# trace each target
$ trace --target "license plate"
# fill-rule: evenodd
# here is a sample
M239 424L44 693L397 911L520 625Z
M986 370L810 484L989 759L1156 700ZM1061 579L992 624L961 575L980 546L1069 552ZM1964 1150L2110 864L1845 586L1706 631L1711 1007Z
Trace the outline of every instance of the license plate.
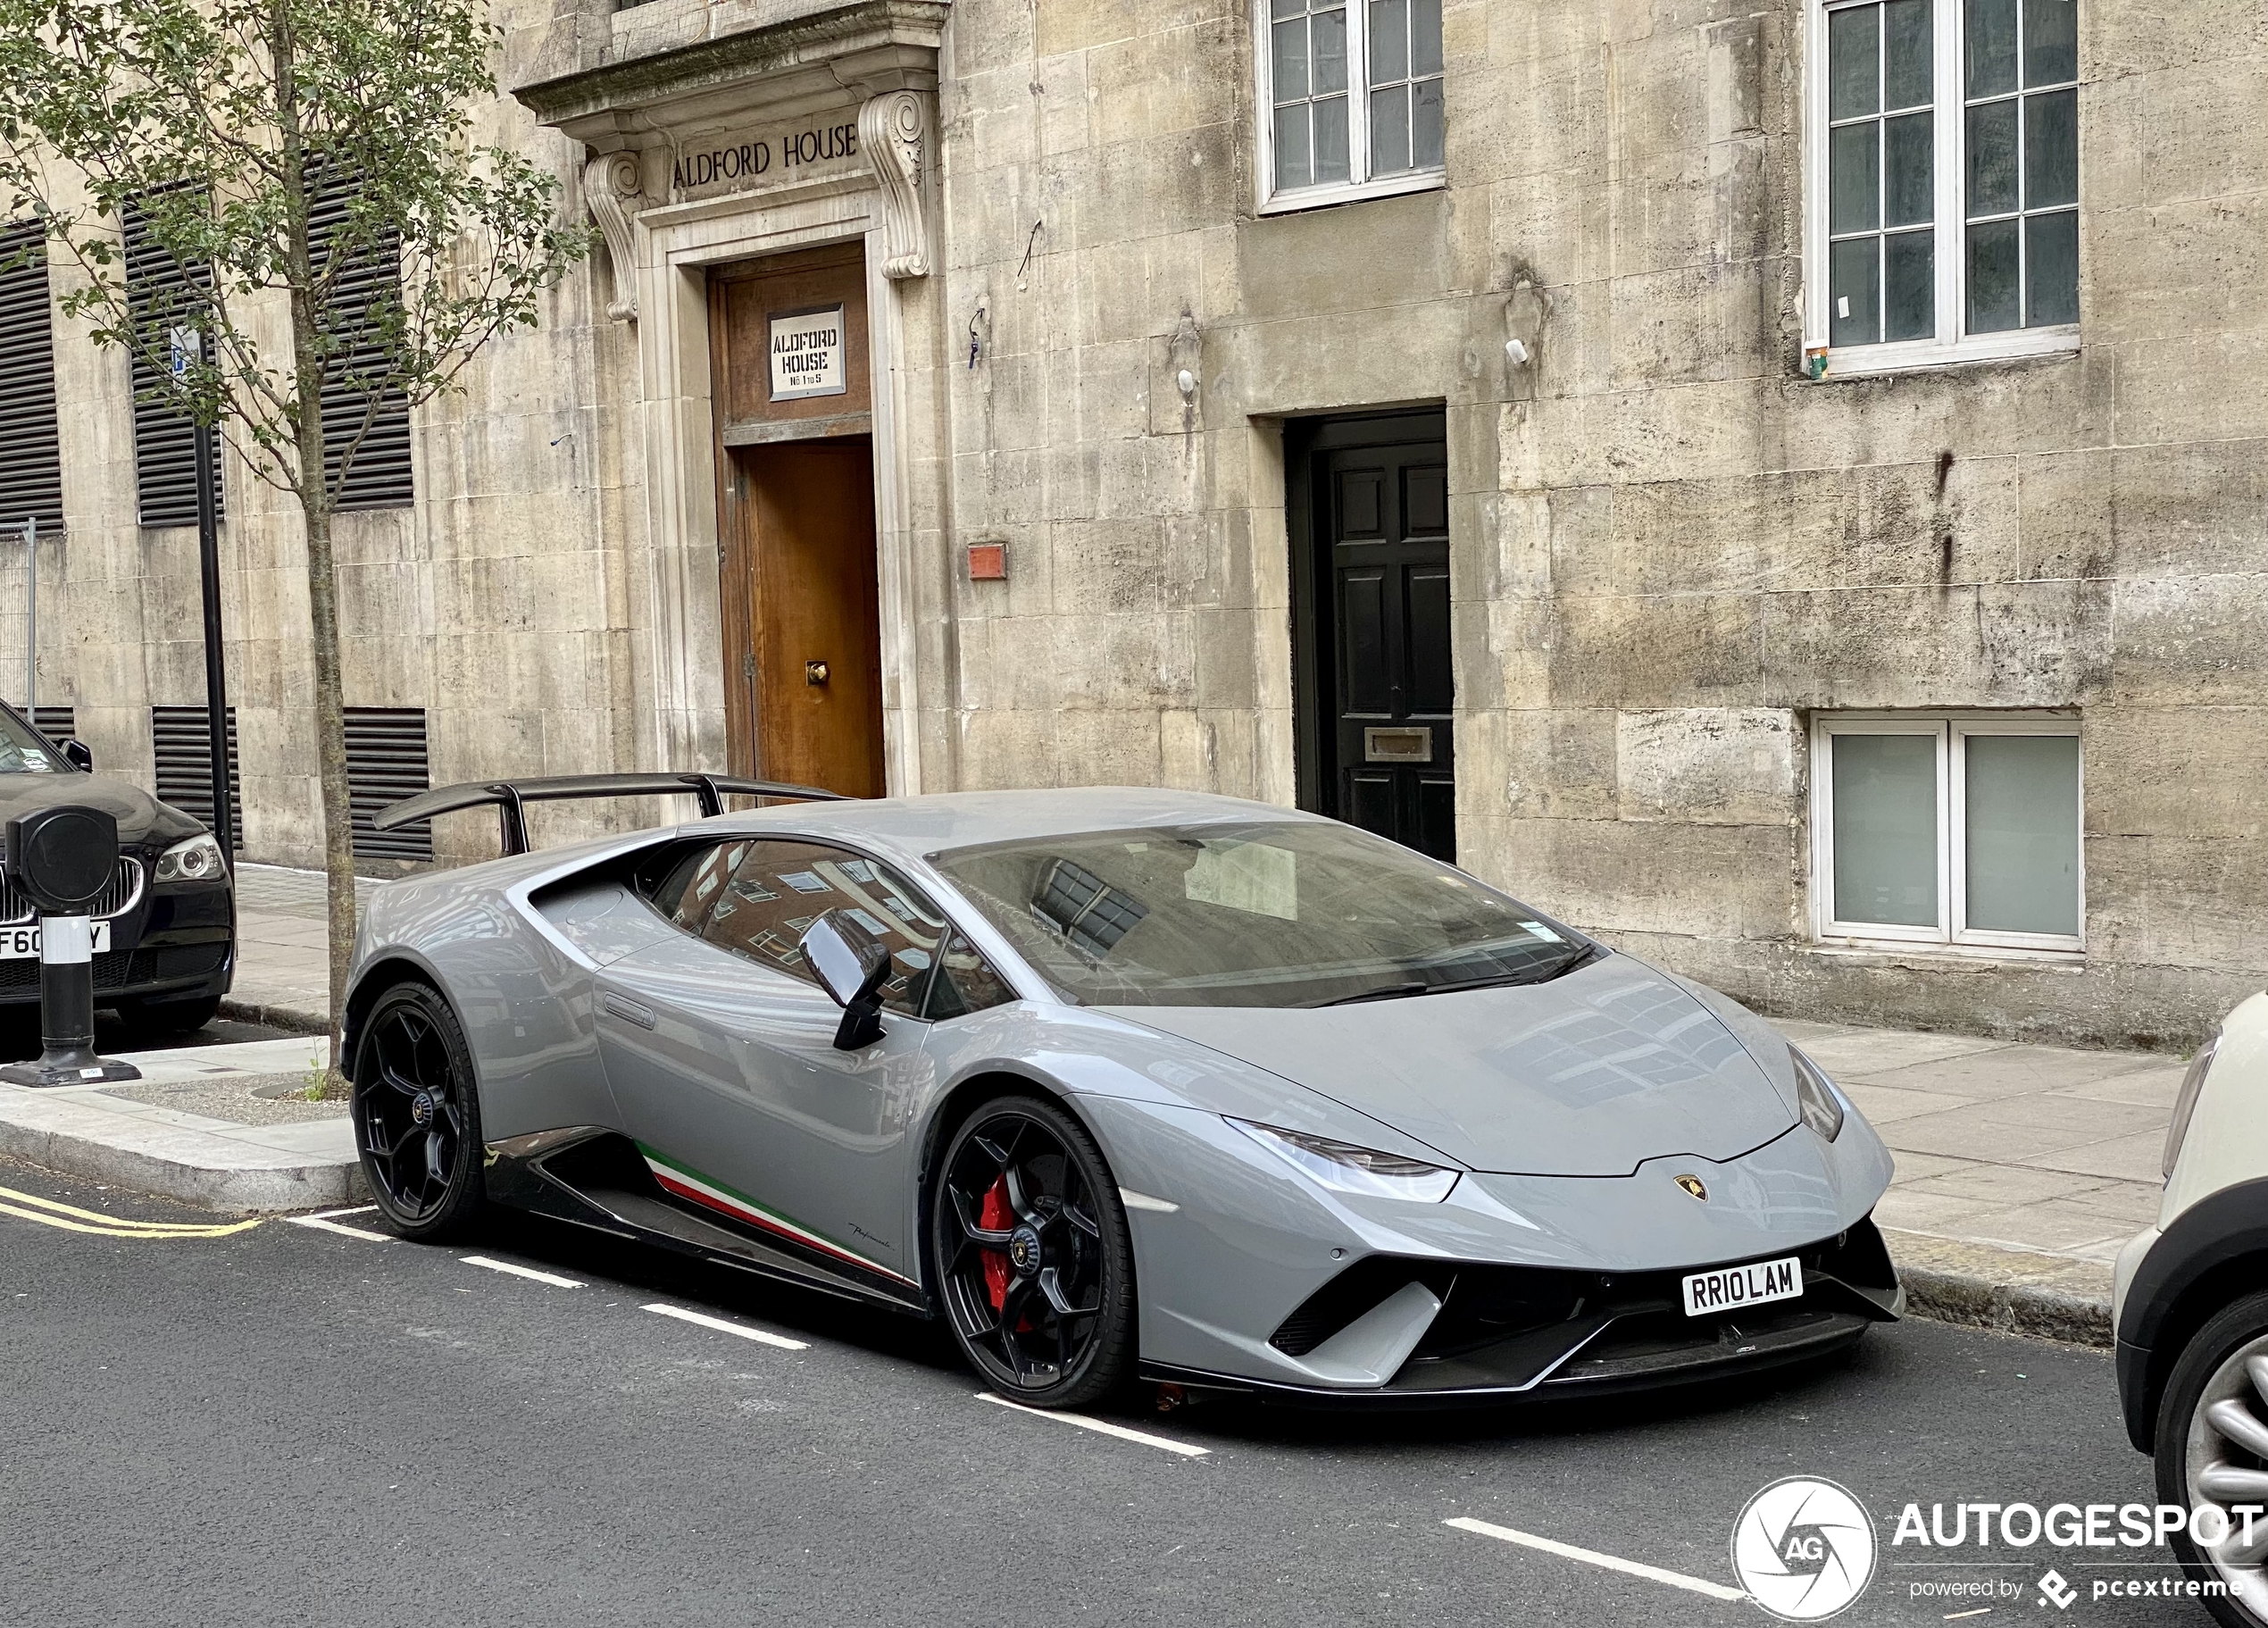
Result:
M0 927L0 959L16 959L37 958L40 952L40 927L35 923ZM91 923L92 948L95 953L104 953L110 950L112 923L106 920Z
M1797 1298L1804 1292L1802 1271L1798 1256L1785 1258L1687 1275L1683 1280L1684 1309L1688 1316L1711 1315L1753 1305Z

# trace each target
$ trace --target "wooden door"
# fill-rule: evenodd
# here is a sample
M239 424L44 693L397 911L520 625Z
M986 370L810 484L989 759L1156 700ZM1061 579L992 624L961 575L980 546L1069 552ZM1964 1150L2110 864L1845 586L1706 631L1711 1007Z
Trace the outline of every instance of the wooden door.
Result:
M1446 451L1438 413L1393 420L1345 421L1323 425L1315 435L1310 469L1314 555L1309 605L1318 624L1300 640L1316 671L1304 687L1321 716L1310 738L1322 758L1315 789L1325 812L1447 862L1455 859L1455 719Z
M815 786L850 796L880 797L884 791L878 580L871 441L865 436L757 445L730 451L738 497L750 647L742 664L754 749L748 768L763 778Z

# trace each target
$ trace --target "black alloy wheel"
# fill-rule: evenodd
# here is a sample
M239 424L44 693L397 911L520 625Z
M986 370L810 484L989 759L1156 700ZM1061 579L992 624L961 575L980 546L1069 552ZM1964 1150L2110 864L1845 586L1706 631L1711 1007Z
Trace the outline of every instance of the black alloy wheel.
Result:
M1128 1375L1136 1351L1132 1249L1121 1204L1099 1150L1084 1128L1062 1108L1036 1098L1014 1097L984 1104L955 1132L943 1160L931 1208L932 1256L949 1322L964 1356L994 1389L1019 1402L1044 1407L1077 1407L1109 1393Z
M439 993L423 983L403 982L383 993L364 1022L353 1067L353 1116L363 1166L381 1214L406 1238L436 1240L462 1231L478 1212L483 1195L479 1117L468 1049L455 1016Z

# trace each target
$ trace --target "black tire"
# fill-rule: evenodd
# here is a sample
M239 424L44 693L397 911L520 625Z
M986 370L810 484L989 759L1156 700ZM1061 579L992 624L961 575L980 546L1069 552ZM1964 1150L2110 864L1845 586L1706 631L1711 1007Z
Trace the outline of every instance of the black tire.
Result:
M221 998L216 995L185 1000L121 1000L116 1008L122 1023L135 1036L171 1036L194 1032L205 1027L217 1017Z
M1057 1105L1037 1097L1017 1095L984 1103L952 1134L938 1167L930 1208L930 1256L948 1323L966 1359L993 1390L1020 1403L1045 1409L1080 1407L1111 1393L1130 1376L1138 1351L1133 1251L1122 1206L1101 1151L1082 1125Z
M2268 1357L2268 1292L2239 1299L2212 1318L2184 1348L2168 1380L2156 1423L2155 1462L2160 1502L2193 1507L2201 1503L2268 1503L2268 1374L2252 1371L2253 1359ZM2258 1564L2225 1566L2200 1549L2185 1529L2171 1539L2176 1557L2192 1578L2230 1584L2230 1595L2204 1600L2213 1616L2229 1628L2268 1628L2268 1575ZM2215 1495L2199 1484L2214 1473L2253 1479L2241 1496ZM2268 1549L2268 1523L2254 1527L2258 1548ZM2222 1410L2222 1404L2234 1404L2238 1414Z
M363 1169L381 1214L404 1238L436 1241L465 1232L479 1214L484 1199L483 1146L475 1078L461 1026L446 1001L428 984L404 981L380 995L362 1024L353 1069L352 1115Z

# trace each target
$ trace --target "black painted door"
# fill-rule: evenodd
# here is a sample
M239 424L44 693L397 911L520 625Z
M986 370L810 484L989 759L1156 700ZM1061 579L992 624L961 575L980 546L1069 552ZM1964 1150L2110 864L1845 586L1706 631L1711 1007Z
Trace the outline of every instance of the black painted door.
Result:
M1447 862L1455 859L1454 681L1452 657L1446 448L1440 442L1318 451L1329 605L1337 816Z

